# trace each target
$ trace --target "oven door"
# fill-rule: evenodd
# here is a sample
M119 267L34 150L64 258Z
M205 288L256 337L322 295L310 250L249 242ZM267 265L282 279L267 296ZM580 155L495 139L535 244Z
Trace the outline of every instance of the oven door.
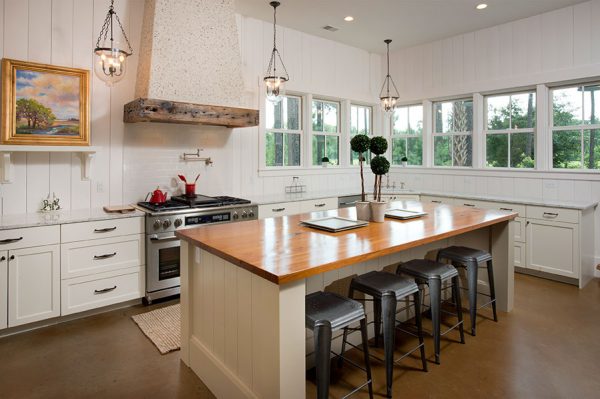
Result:
M146 271L146 292L153 292L174 287L180 286L180 240L174 236L174 232L163 233L148 235L146 243L147 260Z

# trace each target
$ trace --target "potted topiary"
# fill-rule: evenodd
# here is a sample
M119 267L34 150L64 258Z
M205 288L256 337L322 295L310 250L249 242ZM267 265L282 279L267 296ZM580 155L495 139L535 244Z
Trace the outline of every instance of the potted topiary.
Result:
M358 153L360 170L361 184L361 201L356 201L357 220L370 220L370 204L366 201L366 197L364 185L364 176L363 171L364 155L369 149L371 140L367 135L361 134L357 134L350 141L352 151Z
M327 167L329 165L330 161L328 157L324 156L321 161L322 163L322 167Z
M383 222L385 217L385 211L387 207L387 202L382 201L381 195L382 181L382 177L389 172L390 164L388 160L383 155L387 150L388 144L386 139L383 137L374 137L371 141L370 148L371 152L376 155L371 161L371 169L375 176L373 199L370 205L371 213L371 221L378 222Z
M404 167L408 166L407 165L408 160L406 156L405 156L401 158L401 165Z

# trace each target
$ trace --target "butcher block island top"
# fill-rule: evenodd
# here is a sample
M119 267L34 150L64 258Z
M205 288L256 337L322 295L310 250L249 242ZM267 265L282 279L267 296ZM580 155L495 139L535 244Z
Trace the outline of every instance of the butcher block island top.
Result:
M514 219L518 215L512 212L409 201L399 201L390 204L390 208L399 208L423 211L428 215L416 219L406 220L387 219L382 223L371 223L365 227L334 233L318 230L302 225L301 221L324 216L338 216L356 219L355 208L350 208L255 220L236 223L213 225L177 231L176 235L182 239L236 265L277 284L284 284L325 272L454 236Z

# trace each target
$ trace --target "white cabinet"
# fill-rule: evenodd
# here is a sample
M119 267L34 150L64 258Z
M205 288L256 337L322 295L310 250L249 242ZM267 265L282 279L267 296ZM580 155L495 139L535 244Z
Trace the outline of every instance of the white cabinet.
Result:
M300 211L301 213L330 210L338 208L338 200L337 196L332 198L327 198L312 200L300 201Z
M527 247L525 243L523 242L514 242L513 250L514 260L514 266L517 267L525 268L526 266L526 251Z
M128 217L130 218L115 219L87 222L65 224L61 225L61 242L64 243L79 241L92 240L103 238L115 237L133 234L139 234L144 232L144 217Z
M567 277L578 279L580 275L579 227L577 224L533 219L528 219L527 224L527 260L526 267L530 269L554 274Z
M7 314L8 306L8 251L0 251L0 329L6 328L8 324L8 312Z
M419 199L423 202L427 202L439 204L446 204L451 205L454 203L453 202L452 198L439 196L423 195Z
M60 315L60 266L59 245L49 245L45 246L19 249L8 251L8 326L11 327L42 320Z
M284 202L282 203L278 203L259 205L259 218L264 218L290 215L300 213L300 202Z

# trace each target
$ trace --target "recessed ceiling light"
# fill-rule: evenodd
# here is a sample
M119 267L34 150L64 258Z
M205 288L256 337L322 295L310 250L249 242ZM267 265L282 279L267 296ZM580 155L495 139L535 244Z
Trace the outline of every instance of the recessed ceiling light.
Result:
M489 6L485 3L481 3L476 6L476 9L481 10L482 10L488 7Z
M346 16L345 18L344 16L344 21L349 22L350 22L354 21L354 17L350 16Z

